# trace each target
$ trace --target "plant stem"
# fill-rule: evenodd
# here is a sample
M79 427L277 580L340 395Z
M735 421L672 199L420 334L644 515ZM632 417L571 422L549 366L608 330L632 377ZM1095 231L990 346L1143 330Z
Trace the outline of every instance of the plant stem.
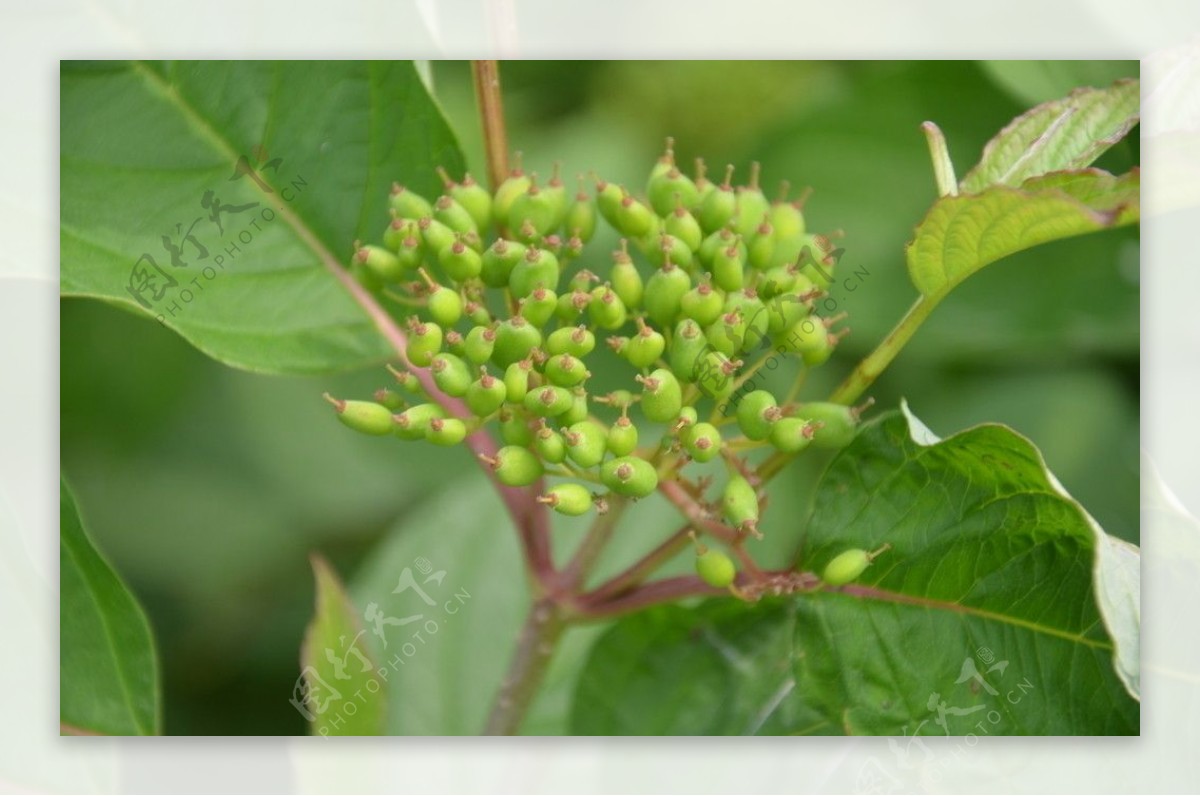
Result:
M625 570L582 597L585 602L600 603L622 594L639 585L650 575L691 543L689 534L694 530L690 523L683 526L657 547Z
M712 519L709 512L701 505L675 480L666 480L659 483L659 491L674 505L678 508L693 528L702 533L707 533L728 544L732 544L739 538L737 531Z
M609 618L643 609L655 604L673 601L694 596L708 596L727 595L727 591L709 585L696 576L690 575L661 579L638 587L609 599L583 601L577 608L582 616L590 619Z
M628 500L613 493L608 499L609 507L606 513L598 515L571 560L561 574L560 583L563 589L572 593L581 589L588 575L598 559L600 553L611 537L617 526L621 516L628 505Z
M488 180L493 193L506 177L508 170L507 160L508 146L501 94L498 62L494 60L472 60L472 68L476 94L483 130L483 137L488 170Z
M544 677L558 640L565 628L565 623L559 610L549 598L543 598L533 603L519 636L516 649L484 728L484 735L515 735Z
M829 401L849 405L856 401L895 358L937 305L938 301L925 296L920 296L905 315L874 351L861 361L855 369L830 396Z
M953 164L949 155L947 143L941 130L935 123L927 121L920 125L926 137L929 149L939 196L952 196L958 194L958 187Z

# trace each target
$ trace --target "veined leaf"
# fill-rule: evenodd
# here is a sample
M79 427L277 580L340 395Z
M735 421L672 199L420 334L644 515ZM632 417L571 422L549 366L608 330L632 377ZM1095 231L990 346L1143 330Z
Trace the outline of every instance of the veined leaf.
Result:
M995 185L1019 186L1029 178L1055 171L1080 169L1089 166L1105 151L1119 141L1137 124L1139 116L1139 83L1134 80L1120 80L1105 89L1085 88L1076 90L1064 98L1041 104L1016 118L985 146L981 160L959 183L963 193L977 193Z
M1094 169L1070 172L1058 172L1031 178L1015 188L998 185L984 189L980 193L941 197L918 226L906 252L909 275L920 292L933 300L939 300L970 275L1003 257L1043 243L1136 222L1140 211L1140 172L1136 170L1119 177Z
M140 606L92 543L84 529L74 499L64 482L60 484L60 714L63 734L148 735L160 733L158 668L151 628Z
M339 62L199 62L63 64L61 75L61 293L106 299L163 322L213 358L237 367L273 373L310 373L352 368L384 358L390 351L369 317L332 274L348 260L354 240L377 241L387 224L387 194L394 179L433 197L440 188L433 169L439 165L458 175L464 163L453 136L410 63Z
M660 732L913 734L1137 734L1136 663L1138 646L1136 548L1108 538L1056 482L1033 444L1004 426L982 425L941 441L907 412L888 415L862 429L855 441L833 461L820 487L801 550L802 569L819 572L837 554L852 547L873 550L890 545L856 583L751 605L711 600L692 610L672 606L621 621L597 643L581 678L572 723L577 732L636 733L647 715L660 716L654 728ZM693 687L671 671L684 663L700 685Z

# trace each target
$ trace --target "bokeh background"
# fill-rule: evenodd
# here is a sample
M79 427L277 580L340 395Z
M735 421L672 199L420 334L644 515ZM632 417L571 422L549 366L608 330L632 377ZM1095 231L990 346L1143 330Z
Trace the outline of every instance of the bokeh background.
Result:
M389 527L462 484L471 466L464 449L408 448L348 433L330 415L320 393L367 394L388 382L380 369L315 378L269 377L235 371L209 360L158 324L101 303L70 299L61 305L61 457L87 525L149 612L162 658L166 733L173 734L302 734L306 728L285 698L298 672L298 645L312 607L308 551L319 548L348 577L365 564ZM904 270L903 244L936 194L920 122L933 119L942 127L961 175L976 160L986 140L1021 110L1080 85L1102 85L1137 72L1137 62L834 62L508 62L501 67L511 146L524 152L526 167L546 174L558 159L567 175L594 170L608 179L638 186L670 134L682 163L702 154L713 169L760 161L768 191L783 178L814 190L805 210L813 230L844 230L843 272L864 272L853 293L834 292L852 330L833 361L810 378L805 396L826 393L891 327L915 297ZM906 397L915 413L942 436L985 421L1004 422L1034 440L1057 476L1111 534L1138 541L1139 266L1137 230L1124 229L1045 246L985 269L948 298L871 392L883 409ZM482 147L467 64L433 62L427 74L477 176L484 175ZM822 461L813 457L784 475L791 497L772 517L776 540L799 525ZM1097 164L1121 172L1140 162L1136 131ZM603 264L615 236L595 240L588 255Z

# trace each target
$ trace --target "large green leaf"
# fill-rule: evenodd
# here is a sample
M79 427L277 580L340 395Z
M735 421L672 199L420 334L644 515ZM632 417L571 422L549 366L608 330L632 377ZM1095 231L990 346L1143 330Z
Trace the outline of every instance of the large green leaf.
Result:
M64 734L149 735L160 732L158 667L150 625L140 606L88 538L70 490L62 482L60 492L60 719Z
M1092 169L1070 172L1058 172L1030 178L1016 188L996 184L977 193L943 197L936 202L917 228L914 239L907 246L907 263L911 279L921 293L936 302L976 271L1006 256L1043 243L1136 222L1139 218L1140 172L1135 170L1118 178L1099 170Z
M409 63L273 62L64 63L61 74L61 273L63 294L99 297L159 319L209 355L231 365L264 372L312 373L352 367L385 357L389 350L368 317L333 276L355 239L376 240L387 223L387 187L396 179L429 194L437 189L435 165L459 173L463 162L452 134ZM131 289L135 266L156 280L149 292ZM212 220L216 199L220 224ZM168 246L179 249L175 262Z
M1072 92L1064 98L1044 103L1017 117L985 146L981 160L960 182L961 191L975 194L993 185L1020 186L1026 179L1054 171L1080 169L1090 165L1105 151L1123 138L1139 119L1139 83L1134 80L1121 80L1104 89L1084 88Z
M313 733L323 736L379 735L383 733L388 679L377 664L371 660L364 637L366 633L355 605L351 602L339 577L325 559L314 554L311 559L315 580L315 614L307 629L301 651L302 672L292 704L310 720Z
M748 606L713 600L690 612L675 607L621 621L599 641L582 675L573 712L573 729L582 732L634 733L652 716L651 731L723 733L804 732L867 734L1129 734L1138 732L1137 675L1137 549L1104 535L1082 508L1062 491L1031 443L1003 426L983 425L940 441L911 416L892 413L864 428L853 444L835 459L823 480L801 549L802 568L819 570L842 549L890 547L856 584ZM672 671L685 664L696 675L694 688Z

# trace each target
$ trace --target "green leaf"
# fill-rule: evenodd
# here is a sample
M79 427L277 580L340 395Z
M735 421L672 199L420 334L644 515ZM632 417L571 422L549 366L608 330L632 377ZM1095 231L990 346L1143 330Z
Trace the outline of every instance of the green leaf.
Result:
M379 674L379 668L370 658L368 646L362 638L366 632L359 619L359 614L336 573L324 558L314 554L311 558L316 587L316 612L306 631L301 653L302 675L292 704L310 719L313 734L324 736L380 735L384 732L387 679ZM304 694L304 700L294 699L298 694Z
M1117 178L1101 170L1089 169L1080 171L1052 173L1026 180L1018 189L997 185L978 193L944 197L936 201L917 229L906 250L908 270L912 281L921 293L937 302L979 269L1004 257L1047 242L1134 223L1139 219L1140 173L1137 169Z
M148 735L160 733L158 667L150 625L140 606L90 540L84 528L73 497L65 483L60 483L60 718L63 734Z
M1019 186L1029 178L1055 171L1080 169L1088 166L1104 152L1119 141L1137 124L1139 116L1139 83L1135 80L1121 80L1104 89L1084 88L1074 91L1064 98L1044 103L1017 117L985 146L981 160L959 183L963 193L978 193L993 185Z
M749 605L713 600L694 610L671 608L621 621L598 642L582 674L573 713L573 728L591 732L635 732L648 715L660 731L709 733L800 732L867 734L1136 734L1140 723L1136 693L1137 628L1137 548L1108 538L1056 482L1032 444L1005 427L985 424L940 441L905 410L870 423L832 463L821 484L800 552L804 570L817 571L848 547L875 550L890 544L857 583ZM670 670L685 663L700 684L693 688Z
M272 373L313 373L354 367L385 358L390 351L367 315L334 276L356 239L377 240L387 223L387 194L394 179L430 196L439 189L435 165L460 174L463 161L452 134L410 63L339 62L200 62L63 64L61 75L61 293L102 298L159 320L210 356L233 366ZM147 268L163 287L140 296L130 288L134 266ZM179 249L179 265L174 264L164 239ZM213 198L220 202L220 226L212 220ZM251 175L237 165L242 157L257 170Z

